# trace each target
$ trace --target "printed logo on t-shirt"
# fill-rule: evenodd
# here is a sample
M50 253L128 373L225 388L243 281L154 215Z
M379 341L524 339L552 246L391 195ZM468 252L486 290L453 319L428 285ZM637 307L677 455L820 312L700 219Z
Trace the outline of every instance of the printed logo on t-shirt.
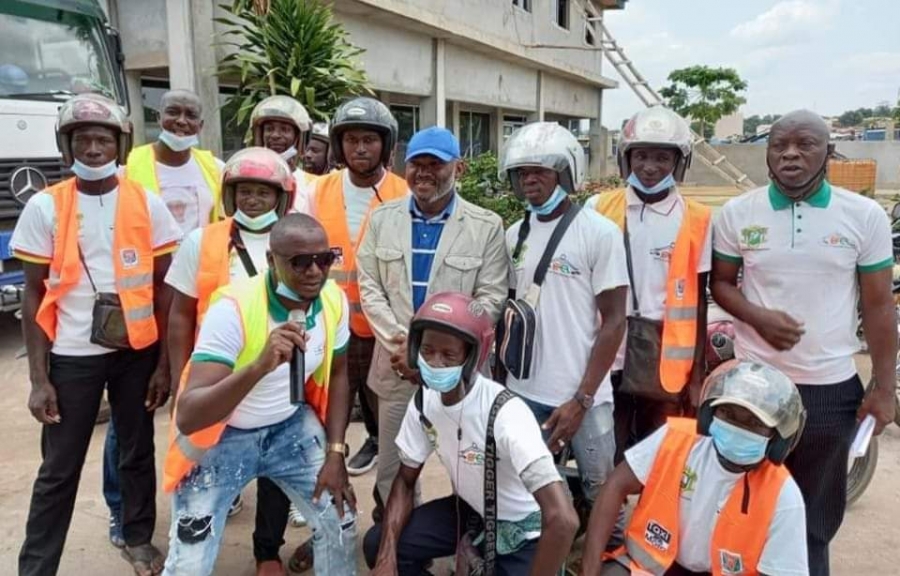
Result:
M484 451L473 442L469 447L462 450L459 453L460 460L466 464L476 466L483 466L484 462Z
M857 246L855 242L849 238L839 233L835 232L822 238L822 245L832 248L847 249L856 250Z
M673 252L675 243L673 242L669 244L661 247L651 248L649 253L651 257L655 260L668 263L671 259L672 252Z
M746 250L766 250L764 246L767 241L768 227L754 225L748 227L742 228L740 232L740 248Z
M573 264L569 260L565 254L561 254L560 256L551 260L549 267L549 271L558 275L572 277L581 275L581 271Z
M681 486L682 497L685 498L690 494L695 490L698 478L697 472L688 466L685 466L682 477Z
M671 533L658 522L652 519L646 526L645 535L645 539L648 544L657 549L664 552L668 550L672 538Z
M720 560L722 569L722 573L728 575L739 575L744 573L744 568L741 554L734 553L726 550L719 550Z
M513 260L514 269L519 269L523 267L524 263L524 257L527 251L528 247L527 243L523 243L523 244L519 252L517 257Z
M121 263L124 269L129 269L134 267L139 264L139 258L137 250L133 248L123 248L120 252Z

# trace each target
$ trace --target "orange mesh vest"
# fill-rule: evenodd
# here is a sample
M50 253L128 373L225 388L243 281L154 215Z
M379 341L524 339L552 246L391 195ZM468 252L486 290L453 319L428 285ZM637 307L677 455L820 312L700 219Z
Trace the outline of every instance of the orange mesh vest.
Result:
M676 562L680 541L680 498L686 462L697 439L696 420L670 417L668 431L658 453L626 532L626 545L612 555L619 557L627 553L632 571L642 571L661 576ZM781 490L790 475L784 466L777 466L766 460L761 465L737 482L715 522L710 548L712 576L742 575L751 576L759 574L757 568L765 544Z
M680 228L669 264L666 295L666 307L663 328L660 379L663 386L670 393L679 393L688 382L693 365L697 333L697 310L699 298L705 298L705 294L699 294L698 271L703 248L709 229L711 214L710 208L685 197L685 207ZM624 190L600 194L595 210L624 229L626 206L626 192Z
M213 293L219 288L230 283L230 243L233 218L227 219L211 224L203 228L200 246L200 257L196 282L197 300L197 312L196 325L199 326L209 306Z
M119 179L112 252L112 258L116 287L123 311L130 345L134 349L143 349L157 341L158 335L154 312L152 225L145 191L141 186L126 179ZM53 196L57 228L48 278L45 282L46 292L36 315L36 321L52 342L56 338L58 301L79 283L83 269L79 256L76 178L69 178L49 188L44 192Z
M314 202L314 213L325 229L331 246L339 246L342 251L342 258L332 266L330 276L346 293L350 308L350 327L353 333L361 337L374 336L361 309L355 254L356 249L362 241L371 212L382 203L406 196L408 192L407 182L389 171L378 189L378 195L373 194L368 210L355 239L351 239L347 218L343 188L343 170L325 175L316 180L316 188Z

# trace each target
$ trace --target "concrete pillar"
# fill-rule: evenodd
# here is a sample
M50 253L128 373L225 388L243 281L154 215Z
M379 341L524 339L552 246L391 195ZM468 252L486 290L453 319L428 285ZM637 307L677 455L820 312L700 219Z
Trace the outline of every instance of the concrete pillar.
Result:
M503 136L504 114L503 108L497 107L494 111L493 117L494 121L491 140L491 150L498 154L503 145Z
M460 120L461 110L461 103L458 101L451 101L451 112L452 116L451 120L452 126L452 130L455 136L459 139L460 137L460 132L461 124Z
M166 0L169 72L170 86L174 89L185 89L193 91L199 95L203 108L204 125L200 135L202 146L217 155L222 155L222 131L218 95L219 89L216 71L215 37L213 19L213 3L206 0Z
M537 71L535 88L536 92L536 107L535 111L527 115L528 122L536 122L545 120L544 96L543 83L543 71Z
M146 130L143 106L143 101L141 89L141 70L126 71L126 82L128 90L130 113L130 118L132 123L134 142L134 147L146 143Z
M434 126L447 127L446 108L445 50L445 41L441 39L433 39L432 46L432 91L430 95L422 100L420 108L420 128Z
M597 88L597 107L596 116L590 119L589 141L590 157L591 159L587 174L590 179L598 179L602 177L606 174L607 155L607 142L606 131L602 125L603 90Z

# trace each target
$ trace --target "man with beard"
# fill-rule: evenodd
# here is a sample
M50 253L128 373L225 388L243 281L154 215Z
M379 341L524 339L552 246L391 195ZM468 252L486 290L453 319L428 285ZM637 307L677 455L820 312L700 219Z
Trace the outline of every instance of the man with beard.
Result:
M363 309L377 340L368 384L378 396L378 422L379 454L376 485L376 500L385 503L401 463L395 441L418 381L418 372L407 363L406 338L410 321L429 295L445 291L461 292L476 299L495 322L507 295L509 263L505 248L502 221L496 214L469 203L456 194L455 181L463 172L458 141L447 129L434 127L416 133L409 142L406 158L406 182L413 194L408 199L387 203L372 214L358 255L360 287Z
M827 124L817 115L801 109L782 117L770 131L767 154L771 184L733 199L724 206L715 223L712 292L720 306L735 317L735 351L737 358L765 362L783 371L797 386L808 413L808 422L798 445L785 462L803 493L807 512L807 533L810 575L829 576L828 545L840 526L845 509L848 453L857 422L870 414L875 420L876 435L894 418L895 364L897 341L894 306L891 290L893 259L890 225L884 210L873 200L829 184L826 172L831 149ZM876 385L865 394L852 358L858 347L856 320L858 301L868 340Z

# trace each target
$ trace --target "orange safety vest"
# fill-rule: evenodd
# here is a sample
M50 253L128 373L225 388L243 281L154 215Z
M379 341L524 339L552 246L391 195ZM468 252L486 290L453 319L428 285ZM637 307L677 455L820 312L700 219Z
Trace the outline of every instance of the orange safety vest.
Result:
M686 463L698 437L695 419L670 418L666 434L625 534L626 545L610 555L622 562L627 553L631 570L661 576L676 562L680 541L680 500ZM778 498L789 474L785 467L765 460L760 466L746 474L745 480L738 480L716 520L710 545L712 575L717 576L735 575L750 576L758 574L758 566L775 513Z
M711 219L710 208L685 197L685 206L681 225L669 263L666 297L666 307L663 328L660 379L665 391L679 394L689 380L695 356L697 332L697 309L700 298L706 296L699 294L698 270ZM626 190L600 194L595 210L624 229L626 208Z
M112 251L112 257L116 288L123 310L130 346L138 351L157 342L158 334L154 314L154 258L152 242L152 225L145 190L137 184L123 178L119 182ZM45 282L46 292L37 312L36 321L52 342L57 337L58 301L79 283L83 269L79 254L78 234L79 230L76 178L69 178L44 191L53 197L57 226L48 278Z
M199 326L209 307L212 296L217 289L230 283L230 242L232 230L233 218L226 219L209 225L202 229L199 264L196 281L197 303L197 310L196 325Z
M350 327L353 333L360 337L372 337L373 333L362 311L355 257L356 249L362 242L369 218L373 210L382 203L406 196L408 192L407 181L388 171L378 191L378 195L373 195L367 212L355 240L351 239L347 219L343 189L343 171L336 171L316 179L314 214L325 229L331 246L341 247L343 257L332 266L330 276L346 293L350 308Z
M268 274L258 274L255 278L228 285L214 294L213 301L220 297L232 300L239 311L244 335L244 347L237 357L233 370L237 372L256 361L264 350L269 333ZM342 318L343 308L343 293L333 281L327 281L319 294L322 304L321 319L325 333L325 354L321 364L304 385L304 401L311 407L322 424L326 422L334 344ZM227 425L227 419L188 435L182 434L177 428L177 406L170 423L169 446L163 467L163 489L171 493L201 460L208 450L217 444ZM182 373L181 390L185 388L191 362Z

